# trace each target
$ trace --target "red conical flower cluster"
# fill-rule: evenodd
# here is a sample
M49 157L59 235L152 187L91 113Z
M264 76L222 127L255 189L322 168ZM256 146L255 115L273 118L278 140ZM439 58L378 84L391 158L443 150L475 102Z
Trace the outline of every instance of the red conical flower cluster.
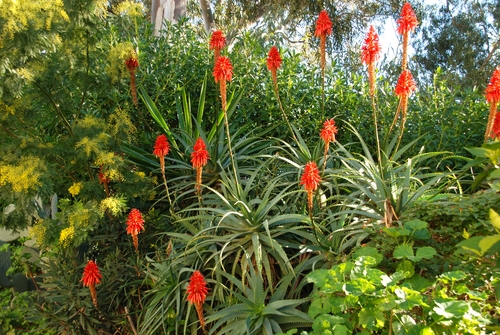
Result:
M162 134L156 138L156 140L154 146L153 154L158 157L159 157L160 161L160 167L163 174L164 172L165 166L164 161L164 157L169 154L170 147L166 135Z
M212 33L212 35L210 41L210 49L214 49L214 57L215 63L220 56L220 51L225 47L226 43L226 39L222 31L221 30L217 30Z
M310 213L312 213L313 203L313 193L318 187L321 179L318 168L315 162L311 161L306 164L301 179L300 185L304 185L305 190L308 192L308 208Z
M500 140L500 113L496 112L495 115L493 123L490 138L491 136L491 139L498 141Z
M393 124L394 125L396 121L400 110L401 112L401 129L403 129L405 124L407 112L408 104L408 98L411 93L416 90L416 85L410 71L406 69L401 74L396 85L395 89L395 93L400 99L400 108L396 114L394 119Z
M193 166L196 170L197 174L196 181L196 188L199 193L201 189L202 168L207 164L209 157L209 153L206 149L206 145L202 138L198 138L193 147L193 151L191 154L191 161Z
M222 105L223 110L226 111L226 82L232 80L232 76L233 72L232 65L229 58L225 56L220 56L217 60L214 67L213 74L216 83L218 82L220 85L220 90Z
M187 295L187 300L195 305L202 330L205 326L205 323L203 313L203 304L205 301L208 291L208 287L206 286L206 282L204 277L200 271L196 270L193 273L190 279L187 289L188 297Z
M409 40L409 33L414 31L417 25L418 25L418 21L414 12L410 4L407 1L403 6L400 17L397 21L398 27L397 32L403 36L403 46L402 65L402 69L405 70L407 66L407 60Z
M131 235L133 239L133 243L136 251L138 251L138 235L141 231L145 230L144 225L144 221L141 212L137 209L133 208L129 213L128 218L126 222L127 228L126 227L127 234Z
M322 10L320 13L316 22L315 36L320 38L320 58L321 56L320 64L323 71L324 71L326 64L326 36L332 34L332 23L330 19L326 10Z
M497 68L494 72L487 87L485 91L486 100L490 103L490 111L487 125L485 135L485 141L489 138L494 138L495 134L493 133L493 129L494 121L499 118L495 115L497 115L497 107L500 100L500 68Z
M379 42L379 37L375 30L373 26L370 26L369 31L364 41L362 48L362 62L368 66L369 83L370 91L370 95L374 96L375 90L375 62L379 59L381 50L381 46Z
M278 49L275 45L270 50L268 54L268 56L266 60L267 66L272 75L273 83L276 90L277 80L277 70L280 68L282 60Z
M138 104L138 103L136 91L135 72L136 69L139 65L138 59L134 56L131 57L125 60L125 64L128 70L129 70L130 78L130 85L134 104L137 108Z
M93 260L89 260L83 271L83 275L81 280L84 286L89 288L94 306L97 307L97 295L95 285L101 283L102 276L99 269L97 265Z
M328 154L329 146L330 142L334 142L336 139L336 135L338 132L338 130L333 119L328 119L330 120L326 120L323 124L323 127L320 132L320 136L322 140L323 140L325 144L324 152L323 173L326 166L327 154Z

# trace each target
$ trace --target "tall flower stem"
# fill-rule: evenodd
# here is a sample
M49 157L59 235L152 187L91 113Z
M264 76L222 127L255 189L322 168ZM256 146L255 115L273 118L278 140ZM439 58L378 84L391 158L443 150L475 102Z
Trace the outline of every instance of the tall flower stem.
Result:
M322 10L320 13L316 22L315 36L320 37L320 63L322 79L322 104L321 108L322 112L322 119L324 115L325 101L325 79L326 57L326 36L332 34L332 23L330 19L326 10Z
M279 94L277 82L275 82L273 86L274 86L274 92L276 96L279 106L279 107L286 122L290 131L295 142L298 143L298 139L297 139L292 127L289 121L285 111L282 104Z

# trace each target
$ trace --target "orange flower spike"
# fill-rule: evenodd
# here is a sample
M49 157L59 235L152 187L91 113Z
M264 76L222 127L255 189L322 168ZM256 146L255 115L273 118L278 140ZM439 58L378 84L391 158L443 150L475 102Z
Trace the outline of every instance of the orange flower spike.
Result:
M207 164L209 157L209 153L206 149L206 145L202 138L198 138L193 147L193 151L191 154L191 161L193 166L196 170L197 174L196 181L196 188L199 193L201 189L202 168Z
M162 173L164 173L165 166L164 161L164 157L169 154L170 147L166 135L162 134L157 137L154 146L153 154L158 157L159 157L160 161L160 165Z
M130 74L130 82L131 90L133 101L135 106L138 106L138 101L136 92L135 71L135 70L139 65L138 59L134 56L131 57L125 61L125 64Z
M214 49L214 57L215 63L220 56L220 51L225 47L226 43L226 39L222 31L221 30L217 30L212 33L212 35L210 41L210 49Z
M368 66L368 70L370 91L370 95L373 96L375 92L375 62L380 58L381 46L379 41L379 37L375 30L373 26L370 26L369 31L364 41L362 48L362 62Z
M139 210L134 208L129 213L128 218L126 222L127 228L126 227L127 234L131 235L132 237L135 250L138 251L138 235L141 231L145 230L144 226L144 222L145 222L140 211Z
M398 26L396 31L403 36L403 46L402 65L402 69L405 70L407 66L407 59L409 40L409 33L414 31L417 25L418 25L418 21L416 16L410 4L407 1L403 6L400 17L397 21Z
M402 123L403 128L406 120L407 109L408 107L408 98L411 93L416 90L416 85L414 80L409 70L404 70L401 74L396 85L395 89L395 93L400 99L400 107ZM398 114L396 114L395 121L398 115Z
M333 119L328 119L330 120L326 120L323 124L323 127L320 132L320 136L323 141L324 141L325 145L324 154L323 171L323 173L326 166L327 152L328 154L329 146L330 142L334 142L336 139L336 135L338 132L338 130Z
M332 34L332 23L330 19L326 10L322 10L320 13L316 22L316 26L315 35L316 37L320 37L320 51L321 59L320 64L322 69L324 70L326 63L326 36Z
M495 114L491 132L490 137L492 139L498 141L500 140L500 113L496 112Z
M89 260L83 271L83 275L81 280L84 286L89 288L94 306L97 308L97 294L95 286L96 284L100 284L102 277L99 269L97 265L93 260Z
M187 289L188 297L187 295L187 300L195 305L200 323L203 330L205 327L205 323L203 313L203 304L205 300L208 293L208 288L204 277L200 271L196 270L192 275L189 283Z
M498 104L500 101L500 68L497 68L494 72L487 87L485 91L485 95L486 99L490 105L490 111L487 125L485 135L485 140L489 138L493 138L493 126L494 122L499 117L496 117Z
M225 56L220 56L217 60L214 67L213 74L216 83L218 82L220 85L220 90L222 105L223 110L226 111L226 82L232 80L232 76L233 72L232 65L229 58Z
M282 61L278 48L274 45L270 50L268 54L268 56L266 60L268 70L271 71L273 82L276 90L277 80L277 70L280 68Z
M301 179L300 185L304 185L305 190L308 192L308 208L310 213L312 212L313 204L313 193L319 185L321 179L318 168L315 162L311 161L306 164Z

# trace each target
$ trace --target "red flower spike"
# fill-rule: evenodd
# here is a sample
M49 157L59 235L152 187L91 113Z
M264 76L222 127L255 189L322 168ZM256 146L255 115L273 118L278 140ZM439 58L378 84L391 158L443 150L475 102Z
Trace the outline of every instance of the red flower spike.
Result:
M409 32L413 32L418 24L419 23L411 5L407 2L403 5L400 17L397 21L398 26L397 28L397 32L402 35L406 34Z
M323 128L321 129L320 136L325 143L327 143L335 141L336 139L335 135L338 133L338 130L333 119L329 119L323 123Z
M373 26L370 26L368 33L365 38L364 43L362 47L362 61L364 64L368 64L376 62L380 58L381 46L379 41L379 37L375 30Z
M278 49L276 46L272 46L268 54L268 56L266 60L269 71L275 71L279 69L281 65L282 60Z
M130 77L130 84L133 101L135 106L137 107L138 105L138 101L136 91L135 70L139 65L137 58L135 56L131 57L125 61L125 64L129 71Z
M206 147L205 143L201 137L199 138L198 138L193 147L193 151L191 154L191 161L193 165L193 169L194 168L202 167L206 165L209 158L209 153L206 149Z
M187 295L187 300L195 305L200 323L203 329L205 329L205 323L203 313L203 304L205 301L208 291L205 280L201 272L197 270L192 275L189 283L187 289L188 297Z
M159 157L160 161L160 167L163 175L164 173L164 168L165 166L164 161L164 157L169 154L170 147L166 135L163 134L158 136L155 142L154 147L153 154L158 157Z
M102 277L102 276L99 269L97 265L94 261L90 260L89 260L83 271L83 275L81 281L82 281L84 286L88 287L92 285L100 284Z
M316 25L315 36L319 37L320 36L324 35L324 36L333 34L332 33L332 23L330 19L326 10L322 10L320 13L316 22Z
M129 213L128 218L126 222L127 228L126 227L127 234L131 235L132 237L135 250L138 251L138 235L141 231L145 230L144 225L144 221L141 212L137 209L133 208Z
M205 279L200 271L196 270L193 273L190 279L189 286L188 284L187 291L188 294L187 299L188 301L194 304L199 303L204 303L208 292L208 288L207 288Z
M218 58L214 67L213 74L215 81L215 82L226 81L231 81L233 72L232 65L229 58L225 56L222 56Z
M135 70L139 65L137 58L133 57L130 58L125 61L125 63L126 67L131 71Z
M97 265L93 260L89 260L83 271L83 275L81 280L84 286L89 288L94 306L97 308L97 294L95 286L96 284L100 284L102 277L99 269Z
M219 57L220 57L220 51L225 47L226 43L226 39L222 31L221 30L217 30L212 33L212 35L210 41L210 49L214 49L214 58L216 62Z
M197 173L196 182L196 188L199 193L201 189L202 168L207 164L209 157L209 152L206 150L206 146L202 138L198 138L193 147L193 151L191 154L191 161L193 165L193 168L195 168Z
M311 161L306 164L301 179L300 185L304 185L305 190L308 192L308 209L311 214L313 207L313 193L317 188L321 180L318 168L315 162Z
M499 140L500 138L500 113L498 112L495 113L495 114L493 123L490 137L494 140Z
M406 97L410 95L412 92L416 90L416 84L412 76L410 71L406 69L401 74L396 85L395 90L395 94L400 97L406 96Z
M486 100L490 103L496 103L500 102L500 68L497 68L493 73L493 74L487 87L485 91Z

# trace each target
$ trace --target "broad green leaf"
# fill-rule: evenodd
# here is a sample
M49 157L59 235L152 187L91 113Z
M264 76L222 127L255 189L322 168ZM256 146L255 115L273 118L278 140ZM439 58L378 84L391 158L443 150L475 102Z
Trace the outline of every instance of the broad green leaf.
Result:
M310 306L308 310L308 313L311 318L315 318L317 315L330 313L331 309L331 305L329 300L328 298L323 296L324 297L315 297L312 301Z
M444 283L453 282L459 281L464 279L467 278L467 274L461 271L451 271L442 274L439 276L440 280L444 282Z
M348 335L352 334L352 330L351 332L346 326L342 325L335 325L333 328L333 335Z
M500 229L500 216L497 212L492 209L490 209L489 214L490 220L492 224L496 229Z
M343 287L344 292L348 295L356 295L358 296L367 293L373 292L375 289L375 285L371 282L363 278L360 278L353 280L346 283Z
M465 149L477 157L484 157L484 158L488 157L488 154L489 150L483 148L475 147L465 147Z
M435 333L430 327L426 327L420 331L420 335L435 335Z
M434 301L435 305L432 310L437 314L447 319L457 318L461 318L468 312L470 307L466 302L462 301L450 300L439 299Z
M500 242L500 234L498 235L489 236L485 237L479 241L479 246L481 250L481 254L483 255L489 251L496 243Z
M417 306L428 306L422 299L420 292L410 289L406 287L402 287L395 290L394 292L398 298L396 302L402 309L406 310L410 310Z
M377 249L373 247L364 247L357 250L356 251L353 256L353 260L361 256L369 256L373 257L376 261L376 264L380 263L383 259L383 255L379 253Z
M383 312L379 310L375 310L367 309L363 308L359 313L358 315L359 319L359 322L361 326L370 330L375 330L383 328L385 323L385 317Z
M418 258L418 260L423 259L421 258L429 259L435 256L436 255L436 251L434 248L430 247L421 247L417 249L416 254L416 258Z
M475 254L480 255L481 248L479 247L479 243L483 237L484 236L473 236L463 241L459 242L456 246L475 253Z
M404 226L407 229L414 232L415 231L423 229L425 229L428 227L428 223L424 221L416 219L417 220L412 220L405 223Z
M397 259L414 257L413 250L412 246L411 246L407 244L403 244L396 247L393 253L393 257Z

